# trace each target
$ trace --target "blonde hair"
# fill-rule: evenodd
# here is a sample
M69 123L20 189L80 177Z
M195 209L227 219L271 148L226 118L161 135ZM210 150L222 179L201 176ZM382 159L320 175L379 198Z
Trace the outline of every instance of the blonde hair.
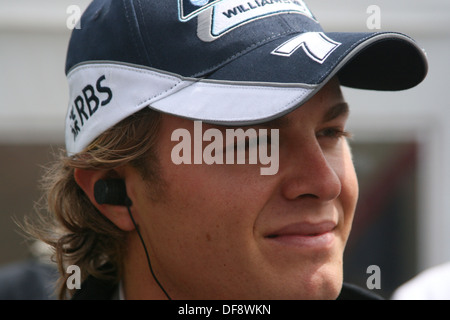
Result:
M61 150L59 158L47 171L42 180L42 186L45 193L39 204L38 216L25 219L24 228L28 234L43 241L53 247L55 259L61 276L59 280L58 291L58 298L63 299L70 298L74 291L67 288L66 283L69 276L64 269L69 265L76 265L80 268L82 282L89 275L115 282L120 279L122 271L122 262L126 241L126 233L117 227L96 209L74 179L74 169L78 168L90 170L110 170L123 165L129 165L135 167L149 184L158 185L160 178L158 174L158 162L155 149L161 114L147 108L127 118L104 133L83 151L73 156L67 156L65 151Z

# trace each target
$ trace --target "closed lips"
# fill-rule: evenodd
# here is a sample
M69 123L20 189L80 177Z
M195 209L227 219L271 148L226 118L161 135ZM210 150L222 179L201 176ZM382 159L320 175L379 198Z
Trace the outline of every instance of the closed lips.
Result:
M296 223L285 226L275 231L269 233L266 237L269 238L275 238L283 236L316 236L333 231L336 227L336 223L332 221L324 221L326 222L314 223L305 222L303 223Z

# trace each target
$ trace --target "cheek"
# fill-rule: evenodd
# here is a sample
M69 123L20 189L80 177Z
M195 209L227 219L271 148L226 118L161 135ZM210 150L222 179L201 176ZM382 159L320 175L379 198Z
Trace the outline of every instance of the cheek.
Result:
M175 184L171 184L167 191L168 200L166 203L169 215L177 215L170 218L182 222L183 228L191 226L197 230L202 229L206 232L216 233L224 228L253 228L254 215L262 205L259 201L262 187L258 186L251 177L240 172L234 172L244 168L232 168L228 166L212 165L214 166L179 166L168 170L168 181L179 181Z
M342 188L341 193L339 199L343 209L344 221L345 228L349 233L351 228L358 198L359 190L357 178L355 170L352 159L350 148L346 142L343 146L343 154L341 168L338 174L340 179Z
M164 243L164 249L156 254L164 264L163 268L168 271L177 278L177 282L183 283L187 279L193 279L193 283L219 283L224 288L229 285L230 277L238 278L248 266L250 257L255 255L257 249L254 237L254 226L257 215L261 209L260 187L250 177L240 174L239 182L233 179L235 175L234 168L229 167L226 175L221 172L226 166L197 167L191 166L178 166L166 171L167 178L178 182L167 187L167 199L158 206L158 212L152 212L152 216L156 218L158 228L154 229L152 241L159 244ZM240 166L235 170L242 170L244 166ZM161 249L160 244L156 248ZM239 281L244 283L246 279Z
M165 201L158 206L160 224L171 224L171 233L186 245L196 248L203 249L207 248L212 244L229 243L240 237L245 231L252 230L254 218L251 213L258 212L258 204L257 197L250 190L249 185L253 184L249 176L235 170L242 170L244 166L237 168L225 165L175 165L168 162L163 169L163 180L177 182L168 184L166 191ZM239 175L238 180L235 175Z

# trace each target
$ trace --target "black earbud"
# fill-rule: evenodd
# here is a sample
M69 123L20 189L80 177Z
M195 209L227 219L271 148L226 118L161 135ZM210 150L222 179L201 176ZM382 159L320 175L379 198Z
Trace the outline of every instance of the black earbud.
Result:
M125 206L131 206L131 200L127 197L125 182L121 179L111 179L105 180L101 179L96 182L94 186L94 197L98 204L105 204Z

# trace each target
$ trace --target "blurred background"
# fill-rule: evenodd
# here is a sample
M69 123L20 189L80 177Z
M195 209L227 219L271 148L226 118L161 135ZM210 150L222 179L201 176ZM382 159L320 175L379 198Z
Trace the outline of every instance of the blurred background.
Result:
M374 27L382 31L400 31L412 36L427 52L429 59L429 73L427 79L418 87L402 92L391 93L362 91L344 88L344 93L351 106L350 130L354 135L352 143L355 165L360 181L360 199L352 233L345 255L345 280L365 287L368 277L367 268L372 265L380 266L382 288L374 290L388 299L394 289L423 270L450 261L450 104L448 97L450 68L450 0L420 0L311 0L306 2L326 31L369 31ZM56 0L0 0L0 268L12 270L24 261L32 260L36 253L23 238L14 220L22 221L23 217L34 213L34 203L40 198L39 181L44 166L53 160L53 154L63 143L63 128L68 98L64 67L66 49L76 11L72 5L78 6L82 12L90 1ZM372 4L380 8L379 25L373 23L376 12L367 10Z

